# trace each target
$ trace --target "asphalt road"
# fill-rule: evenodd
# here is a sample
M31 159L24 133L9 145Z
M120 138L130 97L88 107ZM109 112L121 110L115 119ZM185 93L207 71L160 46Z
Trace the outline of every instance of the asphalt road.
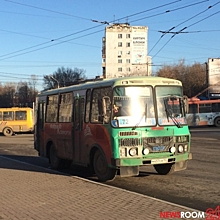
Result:
M154 169L148 166L141 168L140 176L123 178L118 177L113 181L106 184L115 186L150 196L196 209L204 211L208 208L215 208L220 205L220 158L220 128L208 127L203 128L191 128L192 140L191 151L193 154L193 160L189 160L187 170L176 172L171 175L163 176L158 175ZM49 167L48 161L44 158L39 158L36 151L33 148L33 135L29 134L27 135L23 134L9 137L0 136L0 155L12 158L13 159L43 167ZM66 173L92 179L96 181L85 168L72 167L72 170L62 170Z

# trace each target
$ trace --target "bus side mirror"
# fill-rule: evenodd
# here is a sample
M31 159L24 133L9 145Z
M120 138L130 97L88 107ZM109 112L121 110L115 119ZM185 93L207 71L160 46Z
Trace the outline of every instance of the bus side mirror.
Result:
M111 104L110 97L108 96L104 96L102 99L103 115L103 121L104 123L108 123L109 121L110 116L111 112L111 107L110 109Z
M188 98L187 96L183 96L184 108L186 113L190 112L189 111Z

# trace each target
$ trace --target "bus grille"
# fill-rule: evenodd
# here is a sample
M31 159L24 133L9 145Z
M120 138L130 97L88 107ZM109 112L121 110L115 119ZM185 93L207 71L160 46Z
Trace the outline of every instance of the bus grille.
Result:
M137 138L126 138L122 139L119 139L119 147L125 147L140 146L141 144L141 139Z
M134 131L125 131L123 132L119 132L119 136L137 136L138 134L138 132Z
M168 152L170 147L173 146L173 138L171 137L148 137L144 138L123 138L118 140L119 146L120 147L132 147L143 146L143 148L148 148L151 153L155 153Z
M169 137L155 137L143 138L143 146L144 148L148 148L150 152L155 153L168 152L170 147L173 146L173 138L168 136Z
M143 138L143 143L156 143L161 144L167 142L168 142L173 138L169 137L149 137L147 138Z

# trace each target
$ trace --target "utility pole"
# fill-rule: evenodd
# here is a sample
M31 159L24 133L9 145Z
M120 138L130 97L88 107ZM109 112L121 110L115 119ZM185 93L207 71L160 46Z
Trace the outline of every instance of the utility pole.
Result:
M59 88L59 81L52 76L53 75L48 76L55 81L57 82L57 88Z

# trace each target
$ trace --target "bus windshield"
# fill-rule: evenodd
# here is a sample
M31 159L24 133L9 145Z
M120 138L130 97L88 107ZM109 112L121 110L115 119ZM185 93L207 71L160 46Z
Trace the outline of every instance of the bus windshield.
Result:
M156 125L155 114L155 110L153 100L153 91L151 86L137 86L135 87L118 87L114 88L113 94L112 125L114 127L124 127L145 126L151 126Z
M161 125L165 125L174 124L178 127L181 127L181 124L186 124L185 114L183 98L182 97L182 91L180 87L173 87L157 86L156 89L157 110L158 116L158 124Z

